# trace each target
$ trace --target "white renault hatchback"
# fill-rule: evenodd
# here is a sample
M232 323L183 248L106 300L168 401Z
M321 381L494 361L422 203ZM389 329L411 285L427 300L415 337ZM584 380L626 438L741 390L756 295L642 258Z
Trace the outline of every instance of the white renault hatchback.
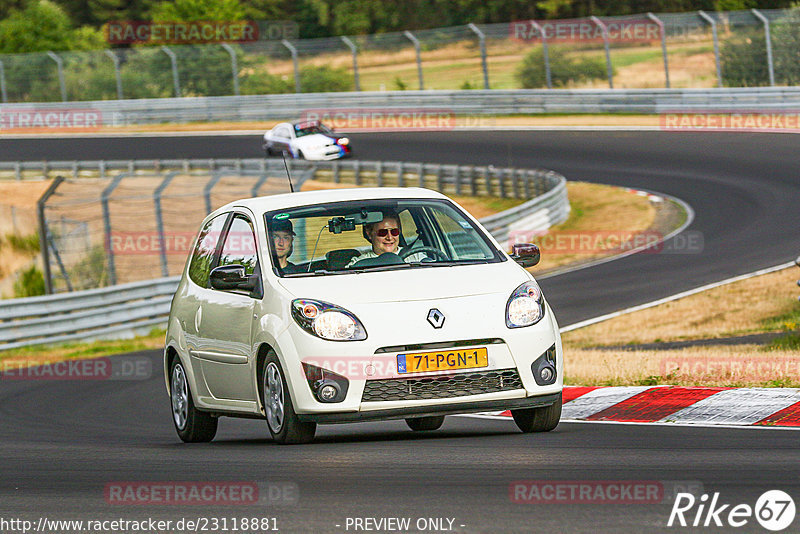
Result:
M361 188L293 193L235 201L211 213L204 221L172 303L166 339L164 367L175 427L182 441L209 441L215 436L219 416L265 418L272 437L279 443L311 442L318 424L403 418L412 430L434 430L442 426L444 415L509 410L522 432L550 431L557 426L561 412L563 377L562 347L556 319L535 280L524 268L538 263L539 251L534 245L516 245L510 257L474 218L441 193L419 188Z

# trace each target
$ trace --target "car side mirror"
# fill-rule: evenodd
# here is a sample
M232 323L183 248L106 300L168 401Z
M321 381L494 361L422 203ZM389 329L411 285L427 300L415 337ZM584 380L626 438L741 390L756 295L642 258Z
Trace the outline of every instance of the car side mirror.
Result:
M210 272L210 284L212 288L219 290L241 290L252 291L256 289L257 285L257 278L255 275L247 276L244 266L238 265L227 265L217 267Z
M511 258L523 267L527 268L535 266L539 263L541 254L538 246L530 243L525 243L521 244L514 244L512 247L512 251Z

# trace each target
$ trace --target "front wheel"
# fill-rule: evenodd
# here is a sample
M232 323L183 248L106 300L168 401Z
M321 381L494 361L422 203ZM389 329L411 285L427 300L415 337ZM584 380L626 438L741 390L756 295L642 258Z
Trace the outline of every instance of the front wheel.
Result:
M173 360L170 367L170 390L173 420L178 436L185 442L210 442L215 436L218 425L218 419L205 412L199 411L195 407L186 373L183 365L177 356Z
M511 410L512 415L515 422L520 430L525 433L540 432L545 432L553 430L559 424L562 408L562 397L560 393L557 401L553 404L549 406L537 408L530 408Z
M405 419L406 423L411 430L416 431L431 431L439 429L444 422L445 416L425 416L427 417L411 418Z
M293 444L308 443L313 441L317 423L309 422L300 422L294 410L292 399L279 361L274 351L269 351L265 359L262 372L262 381L263 403L268 427L273 438L279 444Z

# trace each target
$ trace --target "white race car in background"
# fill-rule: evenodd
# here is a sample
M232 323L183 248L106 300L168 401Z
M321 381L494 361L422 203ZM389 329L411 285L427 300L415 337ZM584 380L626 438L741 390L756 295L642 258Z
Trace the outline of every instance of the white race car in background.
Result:
M338 159L349 155L351 151L348 138L336 135L328 128L318 121L306 121L291 123L280 123L265 133L263 147L267 156L271 156L286 153L292 157L309 160L329 160Z

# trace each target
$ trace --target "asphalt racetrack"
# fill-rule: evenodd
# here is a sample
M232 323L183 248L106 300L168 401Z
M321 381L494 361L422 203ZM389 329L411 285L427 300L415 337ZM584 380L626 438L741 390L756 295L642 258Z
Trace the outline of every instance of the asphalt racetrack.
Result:
M273 444L263 421L223 419L214 443L188 446L180 443L173 429L157 351L138 355L153 365L150 379L133 381L0 381L0 518L97 519L275 517L282 532L355 532L352 518L445 518L442 528L425 531L488 532L639 532L691 530L667 525L671 508L667 489L690 487L710 495L718 491L720 503L753 505L764 491L779 488L800 499L800 450L797 431L772 429L739 429L652 425L562 423L553 433L523 436L511 421L450 416L441 431L415 435L401 422L322 426L315 444L288 447ZM552 168L571 178L659 191L685 200L696 212L689 230L702 233L704 249L695 254L639 254L543 280L542 286L562 326L740 274L789 261L797 255L800 220L800 137L783 134L680 134L656 132L479 132L351 135L358 158ZM139 159L211 157L260 157L258 136L191 136L147 138L0 139L0 158L7 160ZM296 499L240 506L122 505L109 503L106 492L109 483L173 481L248 481L296 489ZM654 482L666 490L657 503L516 503L512 489L516 481L609 481ZM752 517L738 532L765 532ZM685 517L694 521L697 505Z

